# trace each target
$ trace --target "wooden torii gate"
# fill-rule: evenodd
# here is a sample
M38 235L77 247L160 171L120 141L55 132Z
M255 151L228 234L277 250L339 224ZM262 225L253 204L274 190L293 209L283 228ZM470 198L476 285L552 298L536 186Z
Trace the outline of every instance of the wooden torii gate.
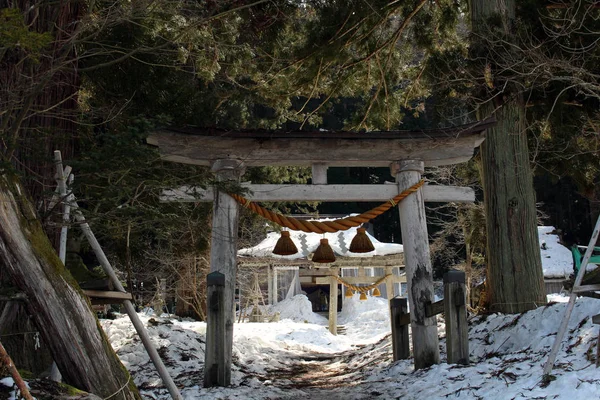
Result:
M153 132L147 143L158 146L163 160L197 165L210 166L218 181L239 181L246 167L263 166L311 166L313 173L312 185L246 185L253 193L247 197L254 201L386 201L418 182L426 166L440 166L466 162L472 157L474 149L484 141L484 130L496 124L494 119L482 121L457 127L433 130L358 133L348 132L307 132L241 131L205 128L168 129ZM425 304L434 300L432 264L430 258L424 201L475 201L472 189L440 186L425 186L398 204L402 232L410 309L414 362L417 370L440 362L436 319L426 316ZM224 310L223 321L208 320L205 359L204 386L229 386L231 379L231 355L233 340L233 324L235 320L234 294L237 271L237 249L238 203L226 193L215 188L202 193L204 201L213 201L213 217L210 265L211 272L220 272L214 284L223 286L223 304L211 304L213 295L208 298L207 307ZM396 185L327 185L327 167L390 167L392 175L396 177ZM201 201L193 197L190 201Z

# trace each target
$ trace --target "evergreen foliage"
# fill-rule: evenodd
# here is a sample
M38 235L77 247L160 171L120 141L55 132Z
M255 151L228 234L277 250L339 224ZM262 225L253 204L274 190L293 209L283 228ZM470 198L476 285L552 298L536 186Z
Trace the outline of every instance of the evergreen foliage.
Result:
M184 184L205 187L211 178L209 171L205 168L161 162L156 150L145 144L146 135L152 126L148 120L139 117L124 121L126 125L118 125L114 127L106 127L83 142L81 155L71 163L76 174L74 191L80 199L79 203L91 214L91 220L99 237L116 242L106 244L115 249L123 249L125 242L131 242L136 249L135 254L143 254L143 250L149 246L168 243L177 247L181 240L179 236L181 223L179 219L185 215L189 222L193 220L199 234L194 243L185 242L185 245L196 249L199 253L206 249L208 233L205 228L209 206L204 204L199 205L183 203L160 203L159 198L163 189L169 187L178 187Z
M517 42L508 47L503 28L486 38L467 37L467 2L460 0L365 1L353 0L341 2L272 0L268 1L234 1L92 2L86 10L66 1L61 12L49 13L50 7L40 7L39 19L32 10L0 4L0 62L2 66L1 148L5 163L9 161L28 172L30 160L48 158L48 151L67 143L73 153L66 157L76 173L75 193L100 238L120 267L135 266L141 271L147 263L149 252L201 257L206 256L210 206L205 204L161 204L157 197L163 187L212 184L209 172L203 168L162 162L155 150L145 145L147 131L166 125L218 126L227 128L340 129L364 130L431 127L474 121L476 108L490 99L526 95L532 153L539 175L570 176L587 199L598 201L598 64L598 20L590 0L566 2L567 8L546 8L546 2L535 0L518 1L514 30ZM298 168L258 168L249 170L243 179L258 183L305 183L310 171ZM389 170L330 170L333 182L379 183L390 179ZM251 215L242 215L241 231L248 243L255 243L266 227ZM381 239L399 241L398 216L390 214L390 220L377 221ZM287 212L311 212L315 205L272 204ZM46 168L43 190L53 190L53 168ZM321 212L336 213L340 205L320 207ZM486 22L493 27L503 20L494 15ZM343 209L360 212L363 204Z
M574 182L577 191L593 205L587 221L577 227L569 220L579 218L575 213L565 217L564 211L554 211L562 202L545 197L550 223L579 237L589 237L593 222L599 213L597 183L600 178L598 140L600 85L598 78L598 65L600 30L597 5L594 1L569 1L553 4L540 0L517 1L511 32L513 39L508 40L502 28L502 20L498 15L490 17L485 23L492 31L484 37L471 33L472 46L467 46L466 35L462 41L449 42L446 48L434 52L428 65L426 77L435 88L435 98L443 102L442 106L447 115L461 121L473 119L474 110L493 99L497 99L499 103L508 101L516 96L523 96L527 107L528 133L531 161L539 183L546 182L537 191L549 191L562 180Z
M37 57L36 53L39 52L50 44L52 37L48 32L40 33L30 31L26 25L22 15L17 8L5 8L0 10L0 48L4 53L8 50L14 50L18 48L24 51L29 51Z
M178 165L170 167L153 159L156 155L143 147L137 120L154 124L271 128L288 126L315 128L326 115L331 126L373 129L397 127L406 112L416 117L425 110L420 99L428 90L418 82L426 49L440 45L453 28L458 9L452 1L439 2L435 5L420 1L413 4L357 1L335 3L282 1L264 3L232 11L226 4L166 3L152 9L130 9L120 3L121 11L98 11L98 21L110 21L92 41L81 44L80 70L83 74L82 91L85 96L81 104L87 110L86 119L96 127L83 148L81 162L75 164L83 176L77 180L85 206L98 229L125 262L125 254L143 257L145 245L175 246L178 227L175 206L152 204L155 188L189 184L208 184L205 171L190 172L190 167ZM243 179L256 183L271 182L303 183L309 178L309 171L297 168L252 168ZM312 209L297 205L272 204L277 208L290 212L306 212ZM241 226L259 226L244 215ZM253 242L257 236L244 228L243 232ZM138 247L127 252L123 247L126 242ZM186 179L191 174L200 177L197 181ZM103 172L98 169L100 165L108 167ZM339 116L331 119L332 111Z

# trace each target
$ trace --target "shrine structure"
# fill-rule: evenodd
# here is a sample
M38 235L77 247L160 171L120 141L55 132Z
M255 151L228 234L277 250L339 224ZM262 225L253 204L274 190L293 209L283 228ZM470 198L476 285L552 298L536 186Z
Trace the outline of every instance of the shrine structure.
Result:
M257 166L300 166L313 167L312 185L255 185L248 183L243 186L249 189L248 201L256 202L265 201L380 201L385 202L419 183L425 167L455 164L468 161L485 138L484 131L495 124L495 120L490 119L466 125L443 129L360 133L348 132L295 132L201 128L165 129L151 133L147 143L157 146L163 159L175 162L209 166L219 183L209 190L193 190L186 188L179 191L193 198L187 201L213 201L213 215L209 283L222 288L222 300L209 288L207 308L214 311L208 317L205 362L205 386L228 386L231 381L231 357L235 316L234 307L234 295L237 271L237 240L239 203L225 190L227 181L239 182L246 168ZM474 202L474 192L469 188L423 185L397 204L400 217L406 274L415 368L424 368L440 362L436 319L426 315L426 306L434 301L433 278L424 205L425 201L444 202ZM328 167L389 167L396 184L362 185L327 185L327 171Z

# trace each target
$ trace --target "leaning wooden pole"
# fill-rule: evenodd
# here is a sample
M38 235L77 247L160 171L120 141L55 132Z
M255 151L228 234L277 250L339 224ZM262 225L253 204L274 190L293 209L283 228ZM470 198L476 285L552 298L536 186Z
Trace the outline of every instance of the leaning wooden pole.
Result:
M66 172L63 168L62 156L60 151L56 150L54 153L54 159L56 167L56 175L58 196L63 200L65 200L67 196L67 181L70 175L70 168ZM62 217L63 223L61 227L59 246L59 257L63 264L66 265L66 249L68 234L68 225L70 221L70 203L63 201L63 213ZM49 379L58 382L62 381L62 376L55 361L53 362L50 370Z
M133 305L130 300L124 300L123 305L141 340L150 358L173 399L178 400L183 399L178 389L169 374L148 334ZM114 286L116 291L126 292L95 236L73 197L71 194L70 196L71 207L75 209L74 216L84 234L97 257L104 271L108 276Z
M55 151L54 155L57 172L58 192L62 199L66 200L64 208L63 220L65 224L61 230L61 235L59 256L64 265L66 257L66 244L67 224L70 219L70 211L72 206L76 209L75 218L79 223L82 230L100 262L103 269L117 290L122 292L126 292L92 231L78 207L73 194L67 195L67 191L66 182L69 177L65 175L60 151ZM159 374L173 399L180 399L182 398L178 390L162 362L132 304L129 300L124 300L123 304L140 338Z
M427 302L434 303L433 276L430 254L422 187L419 190L405 198L398 204L404 250L411 321L414 360L416 369L426 368L440 362L439 343L437 332L437 324L435 316L427 317L425 307ZM399 193L420 181L421 175L424 171L423 161L407 160L395 163L391 165L392 172L396 177Z
M0 341L0 366L4 365L7 368L20 392L22 398L29 400L34 400L30 393L26 385L7 352Z
M554 363L560 349L564 335L567 329L571 314L574 308L576 299L579 294L575 291L581 284L583 280L587 266L592 255L600 234L600 216L599 216L594 229L593 233L576 277L574 283L564 315L558 330L550 353L543 370L544 376L549 375L553 368Z
M66 174L63 167L61 152L57 150L54 153L54 159L56 167L56 175L58 194L62 200L66 200L67 196L67 181L69 178L70 174ZM59 247L59 257L64 265L66 260L66 248L68 232L68 225L70 221L70 206L69 202L63 201L63 213L62 217L63 223L61 227Z

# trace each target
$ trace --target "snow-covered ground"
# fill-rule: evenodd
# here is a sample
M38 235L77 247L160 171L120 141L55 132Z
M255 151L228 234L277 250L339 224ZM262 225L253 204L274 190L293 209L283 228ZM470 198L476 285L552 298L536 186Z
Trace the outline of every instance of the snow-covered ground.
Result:
M591 317L600 312L600 300L586 298L578 298L550 381L542 381L542 371L566 307L567 297L559 295L549 296L550 304L520 315L491 315L470 317L469 324L470 366L446 365L445 356L444 323L440 315L438 322L442 363L426 369L415 371L411 360L392 362L389 318L387 301L376 297L361 302L357 296L347 302L337 321L346 327L346 334L335 336L328 332L326 318L312 312L310 303L305 295L298 295L266 310L269 315L279 313L280 321L268 323L235 323L234 328L234 344L231 388L202 388L206 324L165 317L155 318L142 314L142 319L177 385L186 399L405 399L555 399L584 400L600 398L600 370L595 367L596 344L599 327L592 324ZM126 315L113 320L100 321L109 339L124 364L132 374L144 397L148 399L169 399L168 395ZM546 250L542 251L544 270L563 270L563 277L573 265L554 265L566 262L558 254L563 251L547 232L540 232L546 239Z
M228 388L202 388L204 349L206 324L200 322L182 321L170 318L155 318L142 314L142 319L177 385L186 399L425 399L553 399L586 400L598 398L600 391L600 370L594 367L598 327L591 324L591 316L600 311L600 301L583 297L577 301L562 348L553 371L554 380L547 383L542 382L542 370L566 305L566 297L557 295L550 298L553 303L521 315L500 315L478 316L470 320L469 338L471 366L446 365L443 319L439 318L441 364L415 372L411 360L392 362L386 301L373 297L363 302L354 298L339 319L347 328L347 335L332 336L327 329L324 320L320 323L301 322L310 306L306 297L300 295L279 304L278 309L289 313L304 304L303 316L296 321L287 318L275 323L241 323L235 325L232 375L233 385ZM112 320L103 320L102 324L117 353L132 374L146 399L165 399L169 397L126 316Z
M300 295L277 305L280 312L290 315L302 305L306 307L297 321L287 318L275 323L241 323L235 325L232 375L233 387L202 389L205 330L205 323L161 318L142 317L183 395L186 399L372 399L439 399L450 398L473 399L594 399L600 392L600 370L595 368L595 356L598 327L591 324L591 316L600 312L600 301L583 297L577 301L553 374L556 379L547 383L542 382L542 370L564 312L567 297L558 295L550 296L551 304L520 315L492 315L476 317L470 320L469 340L471 366L440 364L424 370L414 371L411 359L392 363L387 305L383 299L371 298L363 302L354 298L340 316L340 323L346 326L347 334L335 336L330 334L323 320L317 323L301 322L310 306L307 297ZM125 365L133 374L145 397L161 399L168 396L126 317L102 321L109 338ZM444 324L439 318L440 352L445 361Z

